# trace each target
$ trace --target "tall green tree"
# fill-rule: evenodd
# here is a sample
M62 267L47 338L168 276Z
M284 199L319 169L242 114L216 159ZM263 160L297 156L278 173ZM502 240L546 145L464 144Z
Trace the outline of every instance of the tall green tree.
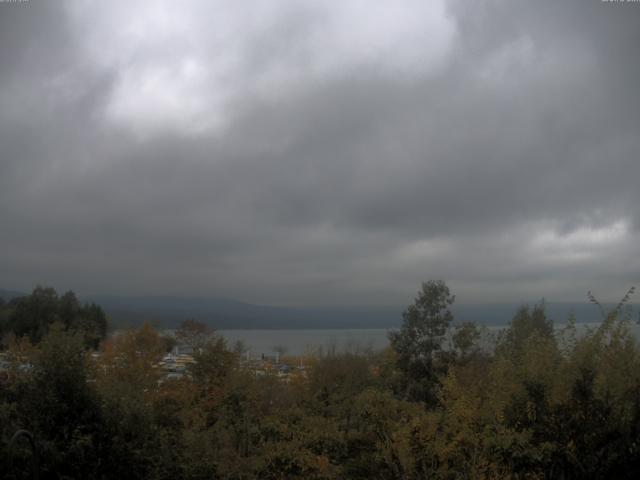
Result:
M12 332L19 337L24 336L28 336L33 343L39 342L46 334L51 324L59 320L58 309L58 296L54 288L37 286L29 296L22 297L16 301L16 305L8 322L8 330Z
M544 300L539 304L534 306L532 309L526 305L519 308L513 318L508 328L502 332L498 342L497 349L498 353L504 353L509 356L517 356L523 352L528 341L534 336L542 340L547 340L555 342L554 337L554 328L553 321L547 317Z
M450 307L455 302L455 296L451 294L449 287L441 280L433 280L423 283L414 303L403 312L403 323L400 330L389 332L389 339L397 355L397 366L403 375L403 388L405 398L433 404L437 401L436 393L438 362L443 343L453 317Z
M82 333L65 330L61 323L55 322L35 350L23 375L16 379L12 385L16 391L18 424L32 432L39 446L43 478L96 478L99 472L103 433L103 426L99 399L91 384Z
M47 333L51 325L58 321L67 329L80 332L87 347L96 348L101 340L105 338L107 333L107 318L102 308L94 304L81 305L74 293L70 291L59 297L54 288L37 286L30 295L12 300L6 315L5 330L14 334L19 337L26 336L34 343L38 343Z

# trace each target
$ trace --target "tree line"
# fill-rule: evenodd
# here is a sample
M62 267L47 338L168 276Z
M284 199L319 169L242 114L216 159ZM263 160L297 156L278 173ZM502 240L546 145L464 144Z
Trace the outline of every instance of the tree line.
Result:
M53 324L60 323L66 330L80 332L87 348L96 349L107 334L107 318L101 307L93 303L81 304L74 293L70 290L59 297L55 289L39 286L34 289L30 295L13 298L7 302L0 297L0 337L5 344L8 337L12 336L20 338L25 337L33 344L39 343L46 335Z
M11 330L4 353L11 368L9 379L0 384L0 465L8 465L6 444L17 429L27 429L33 434L39 449L41 478L236 479L565 479L636 478L640 470L640 350L631 329L631 316L623 302L594 327L584 329L572 318L559 330L547 316L543 304L518 309L508 327L493 336L472 323L456 324L449 308L455 299L443 281L424 282L413 304L404 311L402 327L389 333L389 347L381 352L334 352L305 360L307 374L283 383L274 375L258 376L242 366L238 353L230 350L221 337L207 334L197 322L184 323L183 337L198 346L189 378L161 382L156 363L170 344L149 324L95 341L97 329L84 313L65 317L62 298L37 288L30 298L1 308L5 333ZM28 449L17 451L13 475L27 479L32 462ZM38 311L42 320L17 328L16 317ZM48 315L42 309L43 296L50 299Z

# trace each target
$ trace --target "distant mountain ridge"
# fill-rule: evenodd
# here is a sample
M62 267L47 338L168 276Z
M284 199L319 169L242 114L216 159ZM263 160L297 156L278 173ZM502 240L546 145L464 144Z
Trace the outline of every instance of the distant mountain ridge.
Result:
M256 305L234 300L215 298L160 296L126 297L99 295L88 297L82 300L94 302L102 306L115 324L136 324L146 320L155 322L162 326L172 327L182 320L192 318L209 324L216 329L286 329L325 328L329 329L344 328L386 328L400 323L393 318L400 318L401 309L394 307L304 307L297 308Z
M115 324L135 325L147 320L155 322L160 326L172 327L186 318L193 318L206 323L217 329L323 329L392 328L399 327L402 322L402 313L406 306L370 306L284 307L256 305L234 300L211 297L145 296L133 297L98 295L89 297L83 301L92 301L102 306ZM456 322L470 321L487 325L507 325L522 303L515 303L454 304L452 308ZM546 302L547 315L557 323L565 323L573 312L580 323L601 321L599 309L586 302ZM614 308L615 304L602 304L606 310ZM528 302L533 305L537 302Z
M10 299L26 295L24 292L15 291L11 290L0 289L0 298L4 299L6 301L10 300Z
M148 321L161 328L173 328L182 320L192 318L210 325L216 329L328 329L391 328L399 327L402 322L402 312L407 306L301 307L284 307L257 305L229 299L210 297L146 296L89 295L79 297L82 302L93 302L101 306L107 314L113 327L136 326ZM456 322L469 321L489 325L507 325L522 303L511 303L455 304L452 308ZM586 302L580 303L546 302L547 313L557 324L566 322L571 312L575 314L578 322L596 322L601 320L599 309ZM6 300L26 294L21 292L0 289L0 296ZM607 309L615 308L615 304L602 304Z

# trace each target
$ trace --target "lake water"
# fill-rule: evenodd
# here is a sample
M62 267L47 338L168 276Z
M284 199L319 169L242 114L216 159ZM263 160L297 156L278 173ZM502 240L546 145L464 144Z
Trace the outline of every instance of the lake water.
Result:
M368 350L378 351L384 349L388 344L387 329L313 329L305 330L218 330L217 332L225 338L230 349L238 341L242 341L249 350L252 356L259 356L263 354L273 354L276 348L283 347L287 354L296 355L332 351L339 351L362 352ZM582 323L577 325L578 330L595 327L598 323ZM490 337L505 326L487 326ZM632 323L631 327L636 337L640 339L640 326ZM563 328L564 324L556 324L556 330Z

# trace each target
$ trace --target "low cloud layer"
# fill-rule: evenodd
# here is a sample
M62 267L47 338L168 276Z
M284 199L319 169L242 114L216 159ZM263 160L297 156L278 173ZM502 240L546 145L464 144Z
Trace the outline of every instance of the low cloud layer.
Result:
M422 279L445 278L462 301L580 300L589 289L614 302L640 278L640 154L639 3L458 1L330 2L315 1L31 2L0 4L0 286L29 290L36 282L85 293L216 295L269 304L403 304L410 300Z

